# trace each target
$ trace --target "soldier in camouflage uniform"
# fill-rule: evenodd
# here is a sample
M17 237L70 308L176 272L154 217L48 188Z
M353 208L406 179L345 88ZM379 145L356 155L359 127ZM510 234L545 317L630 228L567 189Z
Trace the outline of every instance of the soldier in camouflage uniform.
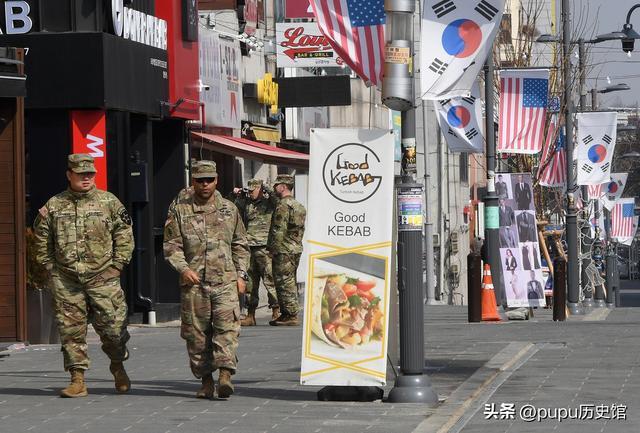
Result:
M62 397L80 397L88 395L84 379L84 371L89 368L86 337L88 321L92 324L101 339L103 350L111 360L110 369L115 379L116 390L122 393L130 390L130 382L122 363L129 357L126 344L129 339L127 328L127 307L124 294L120 284L120 272L129 263L134 244L130 217L121 202L113 194L95 188L95 169L93 157L85 154L73 154L68 157L67 177L70 185L68 189L50 199L40 210L34 224L35 236L34 247L36 260L46 268L49 274L49 286L52 292L55 315L61 339L65 370L71 371L71 384L60 392Z
M292 195L294 180L292 175L278 175L274 184L274 190L280 199L273 214L268 241L268 248L272 256L273 273L281 312L280 317L269 322L273 326L295 326L299 324L298 317L298 300L296 278L296 273L302 251L302 240L304 232L306 212L304 206L295 200Z
M191 369L195 377L202 379L202 386L195 396L199 398L212 398L214 393L213 372L219 368L218 398L228 398L234 391L230 377L236 372L237 360L236 354L240 327L239 293L245 293L247 275L246 271L250 254L244 226L236 206L216 192L217 180L216 163L211 161L200 161L192 164L192 188L181 191L170 206L164 232L164 254L167 261L180 275L181 303L181 337L186 340Z
M235 203L239 210L246 228L248 242L251 252L251 256L248 273L249 277L248 287L249 299L247 316L241 322L242 326L256 326L255 312L259 304L259 285L262 278L268 295L268 304L272 311L272 319L279 317L279 307L272 272L272 261L267 246L268 237L272 216L277 200L275 193L266 190L261 179L251 179L248 183L248 193L240 194L242 190L238 188L234 189L236 196Z

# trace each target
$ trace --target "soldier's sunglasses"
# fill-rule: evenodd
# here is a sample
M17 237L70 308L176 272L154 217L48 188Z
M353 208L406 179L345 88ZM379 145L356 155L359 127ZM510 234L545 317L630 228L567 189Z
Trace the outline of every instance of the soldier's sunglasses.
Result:
M209 183L209 184L214 182L216 178L214 177L208 177L206 178L194 178L195 182L200 183Z

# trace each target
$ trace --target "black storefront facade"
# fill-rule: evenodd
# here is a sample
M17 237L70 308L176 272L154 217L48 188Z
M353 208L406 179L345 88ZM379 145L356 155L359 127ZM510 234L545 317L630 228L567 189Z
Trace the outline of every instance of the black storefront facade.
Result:
M148 18L149 34L138 33L139 42L117 35L113 28L112 9L117 2L69 0L63 1L34 0L20 3L28 3L31 28L27 34L0 34L0 46L25 47L25 73L28 77L25 104L26 192L26 223L31 225L38 210L48 198L66 188L66 156L76 149L75 117L92 112L102 118L104 137L88 134L90 149L104 156L105 187L120 199L132 215L136 245L132 262L125 272L123 283L134 322L146 320L148 311L154 309L158 322L177 318L179 298L176 275L170 271L164 262L162 252L162 232L169 203L184 184L185 162L190 159L185 154L185 119L171 115L176 104L170 100L169 56L166 40L161 41L162 26L155 19L155 2L151 0L123 2L142 19ZM4 30L7 26L6 21L0 23Z

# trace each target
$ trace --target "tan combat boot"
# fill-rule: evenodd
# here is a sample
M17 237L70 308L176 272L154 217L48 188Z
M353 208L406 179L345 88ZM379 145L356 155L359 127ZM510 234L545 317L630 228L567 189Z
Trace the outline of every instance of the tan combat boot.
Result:
M297 326L300 324L299 323L297 315L283 314L276 319L269 322L270 326Z
M87 387L84 381L84 369L73 368L69 370L71 375L71 383L64 389L60 393L61 397L68 398L84 397L88 395Z
M203 377L202 380L202 385L200 389L196 394L196 398L207 399L211 399L214 394L214 380L211 374Z
M129 378L123 366L122 362L116 362L112 361L110 365L110 370L114 377L115 383L115 388L118 393L125 393L129 391L131 386Z
M277 306L272 307L272 320L277 320L280 315L280 310L279 306L275 305Z
M255 313L255 309L253 309L249 308L246 317L242 319L241 320L241 326L256 326Z
M224 368L220 368L218 390L218 398L228 398L232 395L234 391L234 387L231 381L231 370Z

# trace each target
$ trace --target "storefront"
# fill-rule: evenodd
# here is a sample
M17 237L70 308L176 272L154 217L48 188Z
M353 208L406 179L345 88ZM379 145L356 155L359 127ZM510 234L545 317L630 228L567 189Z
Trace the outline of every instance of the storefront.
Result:
M198 16L192 2L177 0L155 0L96 2L30 0L4 2L5 17L0 15L0 25L4 31L0 38L0 46L26 47L25 73L29 77L25 101L26 197L26 223L31 225L37 211L50 197L66 188L66 155L72 152L87 152L93 154L100 172L96 183L117 195L129 210L133 218L136 243L133 260L126 272L125 288L133 321L141 321L143 314L154 308L160 320L175 317L177 276L167 272L162 253L162 231L169 203L184 184L187 156L185 120L199 120L201 111L198 89L198 51L197 34Z
M23 103L26 90L22 64L23 52L12 48L0 48L0 341L22 341L26 340L25 270L25 261L24 252L25 248L24 225L24 175L24 120Z

